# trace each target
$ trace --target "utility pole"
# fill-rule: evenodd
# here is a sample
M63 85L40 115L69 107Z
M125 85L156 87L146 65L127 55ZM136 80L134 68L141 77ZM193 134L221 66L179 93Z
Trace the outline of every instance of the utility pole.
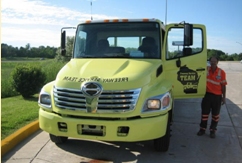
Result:
M241 45L242 45L242 43L238 42L235 43L237 43Z
M91 20L93 20L92 15L92 0L90 1L91 11Z
M166 4L165 15L165 26L167 23L167 0L166 0Z

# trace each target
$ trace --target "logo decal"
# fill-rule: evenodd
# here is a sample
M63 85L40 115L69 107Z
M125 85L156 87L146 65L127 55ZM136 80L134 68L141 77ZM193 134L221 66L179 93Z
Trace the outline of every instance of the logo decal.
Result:
M221 79L221 76L216 76L216 79L219 80Z
M81 89L84 95L87 96L92 97L90 96L94 97L99 96L102 92L102 87L99 83L95 82L85 82L87 83L83 83L81 87Z
M198 73L195 71L191 69L189 69L186 65L179 68L181 69L177 72L177 80L180 81L183 86L184 92L184 93L189 94L193 93L197 93L197 91L199 80L201 76L198 76Z
M103 90L102 86L99 83L95 82L85 82L87 83L83 83L81 87L81 91L82 91L85 97L86 101L86 106L87 112L91 113L95 113L97 112L98 102L99 97L101 94Z

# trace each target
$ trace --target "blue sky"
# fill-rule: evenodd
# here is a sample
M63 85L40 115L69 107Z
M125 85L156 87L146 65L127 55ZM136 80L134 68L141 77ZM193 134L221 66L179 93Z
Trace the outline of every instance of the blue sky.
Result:
M92 7L90 6L91 0L19 0L1 0L1 17L2 15L1 24L1 42L16 47L24 46L29 42L31 47L50 46L59 47L60 41L60 28L67 26L75 26L79 23L84 21L90 19L92 14L93 19L131 18L157 18L165 23L166 3L167 1L167 23L177 23L183 21L190 23L205 24L207 29L207 33L208 49L214 49L221 50L226 53L230 54L242 52L242 0L92 0Z

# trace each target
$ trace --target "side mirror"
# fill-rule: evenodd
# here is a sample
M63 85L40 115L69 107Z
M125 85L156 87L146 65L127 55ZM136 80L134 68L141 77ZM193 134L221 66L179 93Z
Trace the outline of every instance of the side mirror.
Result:
M184 26L184 46L188 46L193 45L193 25L191 24L185 23Z
M184 47L183 50L183 56L187 56L192 55L192 48L188 47Z
M64 56L66 55L66 31L62 31L61 34L61 55Z

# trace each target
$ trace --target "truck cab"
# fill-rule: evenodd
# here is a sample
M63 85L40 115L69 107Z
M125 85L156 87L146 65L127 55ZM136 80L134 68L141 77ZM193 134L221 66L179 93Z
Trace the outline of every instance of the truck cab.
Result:
M157 151L167 151L169 147L170 137L170 125L172 121L174 103L174 99L183 98L192 98L201 97L205 94L206 78L207 55L206 42L206 30L204 25L198 24L190 24L183 22L175 24L164 25L160 20L154 19L112 19L114 20L88 21L77 25L72 58L57 74L56 80L45 85L42 89L39 96L39 120L40 128L49 133L52 141L56 143L65 143L69 137L94 140L129 142L150 140L154 140L154 146ZM61 37L61 51L63 56L66 53L65 44L66 35L63 27Z

